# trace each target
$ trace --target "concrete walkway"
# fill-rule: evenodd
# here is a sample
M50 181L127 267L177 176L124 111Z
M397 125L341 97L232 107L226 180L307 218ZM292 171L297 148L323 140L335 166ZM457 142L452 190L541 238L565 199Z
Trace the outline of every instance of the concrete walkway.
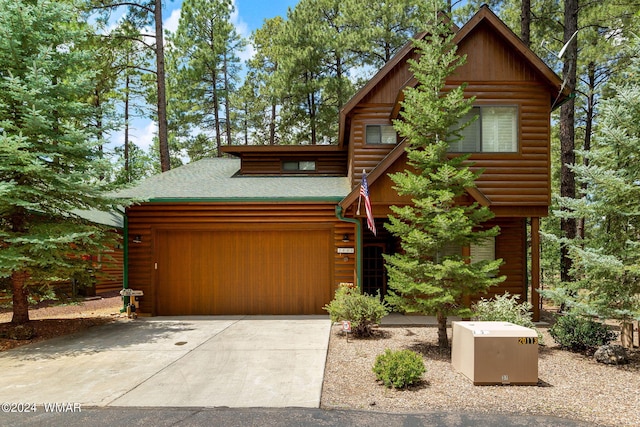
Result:
M319 407L331 323L327 316L248 316L204 317L175 317L142 318L93 328L83 333L51 340L0 353L0 402L34 403L40 406L46 403L77 403L83 406L204 407Z

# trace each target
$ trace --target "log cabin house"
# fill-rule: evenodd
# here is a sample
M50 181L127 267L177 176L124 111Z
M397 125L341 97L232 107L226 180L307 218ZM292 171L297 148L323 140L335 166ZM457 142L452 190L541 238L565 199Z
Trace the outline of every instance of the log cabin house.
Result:
M357 283L365 293L386 292L386 276L382 255L396 250L398 243L383 227L390 205L405 203L392 188L388 174L405 169L404 146L393 129L392 120L399 117L403 88L416 83L408 68L407 59L416 56L412 43L407 44L341 109L338 145L296 146L226 146L223 152L234 157L201 160L150 178L124 194L147 201L127 208L125 231L125 287L143 290L140 311L154 315L231 314L324 314L322 307L332 299L333 293L341 282ZM455 34L459 54L467 55L467 62L447 81L450 88L467 82L466 96L476 96L473 113L480 117L468 130L463 142L451 147L452 154L471 151L475 167L484 169L475 189L469 189L468 198L490 207L496 217L490 223L499 225L502 233L483 247L459 249L473 257L495 257L505 259L500 272L508 278L491 292L529 295L536 309L539 281L539 220L547 215L550 202L550 112L567 97L560 78L485 6ZM370 197L378 233L376 237L367 229L364 208L359 214L357 208L363 169L368 175Z

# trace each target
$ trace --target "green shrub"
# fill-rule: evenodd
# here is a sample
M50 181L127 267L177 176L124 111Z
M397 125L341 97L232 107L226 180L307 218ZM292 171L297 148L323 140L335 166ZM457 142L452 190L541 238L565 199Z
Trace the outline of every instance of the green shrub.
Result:
M403 350L393 351L386 349L384 354L378 355L373 366L373 370L378 380L383 382L385 386L396 388L405 388L419 381L426 370L422 357L418 354L410 350Z
M483 298L471 307L475 314L474 319L481 321L501 321L508 322L535 330L538 335L539 342L543 344L543 337L540 331L536 328L532 318L532 312L531 314L532 305L527 301L520 303L518 300L518 295L511 296L507 291L502 295L496 295L493 299L489 300Z
M570 313L569 314L558 316L554 325L550 328L549 332L556 342L563 348L577 352L584 352L592 350L602 345L608 344L615 338L615 334L607 325Z
M336 322L345 320L350 321L354 336L371 336L373 325L378 324L382 318L389 313L386 303L382 302L379 296L372 296L365 294L361 294L358 288L346 285L341 285L336 292L335 297L331 302L323 307L330 315L332 322Z

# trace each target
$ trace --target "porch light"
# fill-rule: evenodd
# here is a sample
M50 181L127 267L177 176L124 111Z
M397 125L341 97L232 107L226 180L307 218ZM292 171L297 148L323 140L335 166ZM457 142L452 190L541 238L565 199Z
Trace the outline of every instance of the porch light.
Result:
M343 237L342 241L345 242L349 242L349 234L346 234L346 232L343 236Z
M133 243L141 243L142 241L142 236L140 235L135 235L133 238Z

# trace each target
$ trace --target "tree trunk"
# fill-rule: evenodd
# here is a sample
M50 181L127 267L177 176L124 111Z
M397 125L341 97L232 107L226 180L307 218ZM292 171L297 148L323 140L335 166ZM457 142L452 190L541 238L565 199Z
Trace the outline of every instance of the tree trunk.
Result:
M223 59L223 65L224 87L224 91L225 97L224 102L225 114L226 118L225 127L226 139L227 145L232 145L231 132L230 102L230 89L229 85L228 64L227 51L224 52Z
M447 316L440 312L437 313L438 329L438 344L439 348L449 348L449 342L447 334Z
M315 94L313 93L309 95L309 101L311 113L310 115L311 137L311 142L310 140L311 145L317 145L317 115L315 99Z
M269 126L269 143L270 145L274 145L276 144L275 135L276 121L277 115L277 107L276 103L272 100L271 109L271 114Z
M160 161L161 171L165 172L171 169L168 139L168 131L166 93L165 66L162 15L162 0L156 0L154 13L155 23L156 54L157 74L157 100L158 134Z
M596 88L595 65L594 61L588 64L588 89L586 113L585 124L585 134L583 148L585 152L589 151L591 146L592 130L595 111L595 92ZM584 240L586 232L585 218L583 217L578 220L577 229L577 236ZM581 187L582 195L587 194L587 184L583 183ZM583 166L589 166L589 160L587 156L583 156Z
M521 38L526 46L530 47L530 36L531 14L531 0L522 0L521 7Z
M575 198L576 194L575 176L569 167L575 164L575 102L574 98L570 98L561 108L560 121L561 165L561 176L560 189L561 197L568 198ZM572 37L577 30L578 0L566 0L564 14L564 38L565 44L571 40L565 53L563 68L563 78L570 93L574 92L576 85L577 51L577 37ZM572 265L572 260L568 257L568 246L564 243L561 247L561 262L560 273L562 281L573 281L570 272ZM576 235L576 220L572 218L561 219L561 230L564 238L574 239Z
M217 70L213 70L211 74L212 82L212 95L214 118L214 123L216 138L216 157L222 157L222 153L221 149L222 145L221 137L220 116L219 108L220 104L217 88L218 81L217 80Z
M130 77L127 71L125 82L125 95L124 118L124 161L125 179L127 183L131 183L130 163L129 154L129 116L130 86Z
M13 272L11 277L13 298L13 314L11 322L14 324L23 324L29 322L28 291L26 287L26 282L28 275L26 272L22 271Z

